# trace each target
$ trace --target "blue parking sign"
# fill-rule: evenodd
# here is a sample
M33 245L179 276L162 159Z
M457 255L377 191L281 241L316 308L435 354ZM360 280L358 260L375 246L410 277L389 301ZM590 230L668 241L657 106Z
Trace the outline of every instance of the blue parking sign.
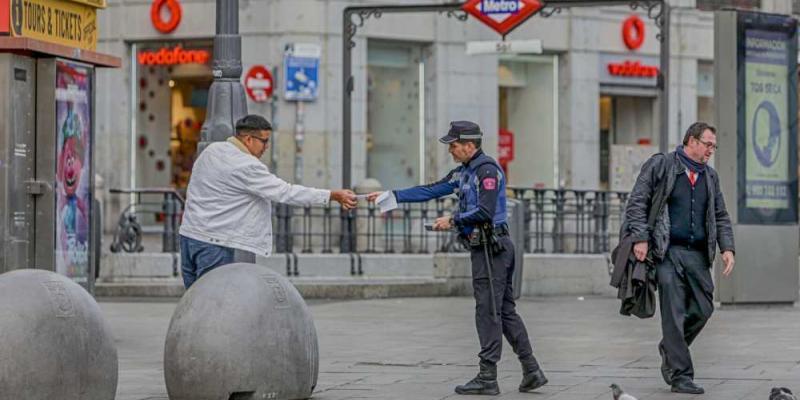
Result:
M284 99L292 101L315 101L318 95L319 83L319 47L315 45L287 45L284 60L284 89L285 87Z

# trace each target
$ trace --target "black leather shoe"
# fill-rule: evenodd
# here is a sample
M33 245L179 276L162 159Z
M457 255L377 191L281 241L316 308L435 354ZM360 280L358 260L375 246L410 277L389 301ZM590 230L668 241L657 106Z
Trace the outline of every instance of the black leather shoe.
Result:
M690 380L681 380L672 384L671 392L675 393L696 394L704 394L704 389Z
M659 352L662 359L662 363L660 368L663 380L668 385L672 385L672 371L669 367L666 360L666 356L662 346L659 346Z
M521 383L519 387L519 392L529 392L534 390L548 383L548 381L541 369L537 369L534 371L528 372L523 374L523 378Z
M496 365L481 361L479 365L480 370L477 376L465 384L457 386L455 389L455 393L462 395L497 395L500 393L498 384L496 378L497 376Z

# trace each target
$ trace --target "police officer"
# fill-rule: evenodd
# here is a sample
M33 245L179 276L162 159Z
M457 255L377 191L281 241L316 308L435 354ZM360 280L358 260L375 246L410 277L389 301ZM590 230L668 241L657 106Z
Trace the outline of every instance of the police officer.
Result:
M474 296L476 303L476 325L481 349L479 355L479 372L474 379L454 389L459 394L499 395L496 364L501 359L502 339L504 334L522 364L523 378L519 388L521 392L531 391L546 384L547 380L534 355L525 325L515 309L512 281L514 266L514 245L509 237L506 210L505 176L495 160L483 153L481 149L482 132L477 124L467 121L455 121L450 124L449 132L439 140L449 146L449 152L460 165L437 182L392 192L398 202L424 202L457 192L459 200L459 209L454 215L437 218L432 226L434 230L457 230L461 239L470 247L472 268ZM368 195L368 200L374 201L381 192L375 192Z

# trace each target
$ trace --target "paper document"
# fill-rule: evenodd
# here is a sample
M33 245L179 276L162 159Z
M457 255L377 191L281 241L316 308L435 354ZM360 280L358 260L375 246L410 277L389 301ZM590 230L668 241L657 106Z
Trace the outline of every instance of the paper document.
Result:
M398 204L394 195L393 191L386 191L377 196L376 202L379 207L381 213L385 213L392 210L398 208Z
M358 194L357 196L356 194L356 199L359 200L367 200L367 198L369 194Z

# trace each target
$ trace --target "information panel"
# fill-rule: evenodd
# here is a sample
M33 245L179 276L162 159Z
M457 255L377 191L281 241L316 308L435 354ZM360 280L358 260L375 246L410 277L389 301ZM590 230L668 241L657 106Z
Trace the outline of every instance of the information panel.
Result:
M738 155L740 196L738 205L740 223L751 224L774 224L795 223L797 219L797 128L796 85L797 55L796 20L786 16L740 12L738 30L739 41L738 50L740 88L739 93L739 127L738 138L740 151Z

